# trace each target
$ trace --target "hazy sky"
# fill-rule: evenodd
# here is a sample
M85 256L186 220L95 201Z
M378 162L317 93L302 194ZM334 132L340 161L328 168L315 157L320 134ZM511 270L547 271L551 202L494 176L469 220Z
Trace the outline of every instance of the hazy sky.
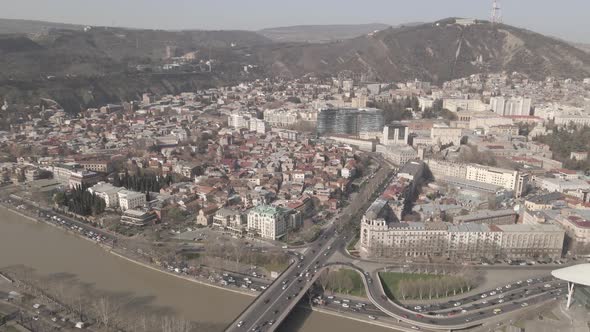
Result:
M489 19L492 0L302 0L100 0L0 0L0 17L41 20L92 25L101 25L169 29L242 29L255 30L268 27L309 24L364 23L379 22L393 25L408 22L426 22L452 16ZM530 29L542 33L575 41L590 42L590 0L501 0L504 22L513 25Z

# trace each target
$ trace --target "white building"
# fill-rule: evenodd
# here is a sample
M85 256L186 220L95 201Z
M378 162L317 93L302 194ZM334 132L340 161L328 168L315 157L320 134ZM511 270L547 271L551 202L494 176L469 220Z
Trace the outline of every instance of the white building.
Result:
M100 182L95 185L87 189L89 192L96 195L104 200L107 208L115 208L119 206L119 198L118 194L123 188L112 186L110 183Z
M532 100L528 98L521 97L506 99L503 97L492 97L490 100L490 106L493 111L498 114L502 116L526 116L530 115L531 108L532 104Z
M431 131L431 135L432 143L441 145L452 144L455 146L459 146L461 144L461 140L463 136L461 128L455 128L439 126L434 125Z
M120 208L124 211L128 209L132 209L143 206L146 202L146 195L143 193L132 191L126 190L122 190L117 193L119 200L119 204Z
M466 179L469 180L490 184L502 187L509 190L514 191L516 197L520 197L526 188L528 178L516 171L474 164L469 164L466 169Z
M278 239L286 234L288 225L286 213L280 208L265 205L261 205L249 210L247 217L247 226L249 231L255 233L261 237L267 239L275 240Z
M418 158L418 154L416 150L409 146L391 146L377 145L376 151L382 154L384 158L399 166L403 166L407 162Z
M228 126L237 129L245 128L248 129L249 127L250 120L251 116L248 114L239 114L235 113L228 116Z
M483 112L489 110L489 105L485 103L478 99L443 99L443 108L455 113L459 111L479 112Z
M391 145L408 145L409 139L409 130L407 126L401 123L397 122L387 125L385 125L383 129L383 133L381 141L381 144L386 146Z

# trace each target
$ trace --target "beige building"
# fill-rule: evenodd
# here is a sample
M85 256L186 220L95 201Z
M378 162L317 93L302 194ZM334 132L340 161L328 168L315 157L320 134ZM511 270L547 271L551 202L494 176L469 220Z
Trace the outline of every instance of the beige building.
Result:
M447 223L395 222L390 218L375 215L368 210L361 222L360 239L360 252L362 257L390 257L394 258L415 257L443 257L451 259L462 259L469 260L507 258L515 259L522 258L550 257L555 259L561 256L565 232L559 227L551 224L543 225L524 225L520 224L506 225L490 225L474 223L469 223L454 225Z
M560 227L550 224L545 224L527 225L520 224L516 225L501 225L493 226L502 232L502 250L508 258L524 258L549 257L553 259L559 258L562 254L565 232Z
M467 166L466 164L434 159L426 159L425 162L428 166L435 178L446 177L452 177L466 179Z
M443 99L443 108L447 109L452 112L465 111L479 112L483 112L489 110L490 106L478 99Z
M384 158L388 160L397 165L402 166L409 161L413 160L418 158L418 154L416 150L409 146L391 146L377 145L376 151L382 154Z
M461 142L463 136L461 128L457 128L445 127L434 126L431 130L431 135L432 143L441 145L452 144L455 146L460 146Z

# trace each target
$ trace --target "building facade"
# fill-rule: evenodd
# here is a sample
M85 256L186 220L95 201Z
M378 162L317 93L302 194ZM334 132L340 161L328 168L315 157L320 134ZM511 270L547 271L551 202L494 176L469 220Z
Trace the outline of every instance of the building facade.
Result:
M247 225L249 232L266 239L277 240L286 234L288 225L287 216L285 212L282 208L274 207L266 205L260 205L248 211L247 220Z
M124 211L130 209L132 209L143 206L146 202L146 195L143 193L132 191L126 190L122 190L117 193L119 200L119 204L120 208Z

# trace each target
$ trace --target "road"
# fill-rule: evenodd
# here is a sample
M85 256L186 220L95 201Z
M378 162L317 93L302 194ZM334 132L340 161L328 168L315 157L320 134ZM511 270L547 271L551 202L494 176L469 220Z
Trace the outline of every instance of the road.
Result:
M378 160L382 166L362 189L357 195L357 199L344 209L339 218L325 228L320 238L307 247L304 254L299 254L297 259L231 324L225 331L274 331L291 310L303 296L303 292L310 288L317 276L318 270L324 267L335 250L341 250L346 247L347 241L351 239L355 230L349 226L362 215L372 202L375 194L379 193L392 175L392 168Z
M116 243L118 238L117 236L106 231L55 212L50 209L45 208L33 202L23 199L18 198L18 196L11 195L10 198L4 200L0 203L9 208L18 210L22 213L29 215L34 218L42 218L46 221L55 225L78 233L93 241L112 246Z

